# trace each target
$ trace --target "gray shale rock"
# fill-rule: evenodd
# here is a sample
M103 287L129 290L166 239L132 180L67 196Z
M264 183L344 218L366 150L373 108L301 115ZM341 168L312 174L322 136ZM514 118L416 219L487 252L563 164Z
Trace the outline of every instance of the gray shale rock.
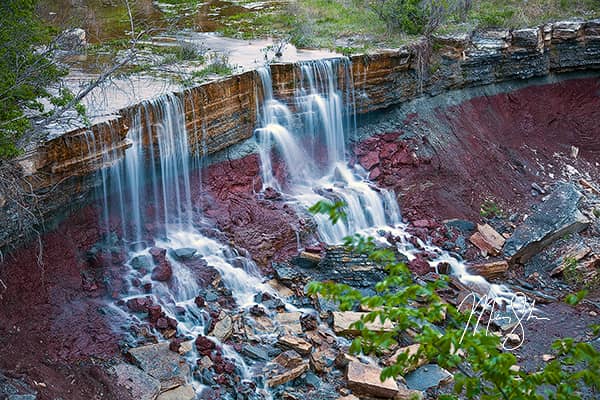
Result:
M133 365L122 363L111 368L111 372L116 376L117 384L125 388L131 394L133 398L141 400L154 400L160 392L161 384L159 380L152 377Z
M524 263L548 245L567 234L579 232L587 228L590 222L577 208L582 195L572 183L560 183L547 199L536 207L534 213L521 224L506 242L503 249L504 255L510 258L511 263Z

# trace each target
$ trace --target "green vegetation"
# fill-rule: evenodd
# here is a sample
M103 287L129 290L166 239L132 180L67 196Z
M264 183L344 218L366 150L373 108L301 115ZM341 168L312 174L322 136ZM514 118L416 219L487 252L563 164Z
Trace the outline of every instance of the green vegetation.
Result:
M563 261L564 268L563 273L564 280L570 285L578 288L593 289L600 287L600 267L595 263L591 263L588 268L579 265L578 261L575 257L568 256Z
M419 35L429 35L436 31L446 32L467 31L479 28L500 27L516 28L534 26L550 21L572 17L592 18L600 16L600 5L597 0L429 0L303 0L270 7L264 10L240 13L220 18L220 32L228 36L248 39L268 36L285 37L298 47L319 47L345 50L344 53L380 46L397 46L415 39Z
M393 250L377 248L371 238L357 236L346 239L345 244L351 251L368 255L371 260L383 266L388 274L387 278L375 285L376 295L367 296L347 285L330 282L311 282L308 289L309 293L337 302L341 310L351 310L360 307L372 310L353 326L361 333L352 343L350 350L355 353L380 354L396 349L407 337L405 333L410 330L416 333L413 340L420 345L416 354L401 353L394 364L384 369L381 378L398 377L408 367L426 359L454 372L453 394L442 395L439 399L515 399L580 399L584 389L600 390L600 354L590 342L577 342L572 338L558 339L551 347L557 358L535 371L524 371L514 367L517 363L517 357L509 351L503 349L505 340L483 329L476 329L470 313L462 313L454 307L442 301L437 292L447 286L447 279L441 279L423 284L415 283L408 268L398 260ZM335 216L341 205L320 202L312 210ZM385 323L390 321L394 328L389 332L375 332L366 328L369 322ZM584 291L565 298L569 304L576 305L585 295ZM600 334L600 326L593 326L594 336Z
M501 208L495 201L491 200L485 200L480 207L480 216L484 218L492 218L497 217L502 218L504 213Z
M0 6L0 159L12 157L21 152L17 142L22 139L31 128L31 123L28 116L35 113L39 114L44 112L43 99L48 99L59 106L70 100L72 95L66 90L61 91L57 96L50 93L47 88L66 73L51 60L51 48L42 47L49 44L51 36L49 31L35 15L36 0L5 0Z

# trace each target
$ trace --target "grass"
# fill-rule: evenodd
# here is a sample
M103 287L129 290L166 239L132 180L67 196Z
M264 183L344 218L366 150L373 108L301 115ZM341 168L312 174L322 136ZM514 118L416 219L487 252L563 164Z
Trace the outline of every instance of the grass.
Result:
M233 15L222 19L223 28L219 31L227 36L246 39L271 36L288 39L294 45L301 48L327 48L345 53L350 53L377 45L389 45L397 42L401 39L400 35L388 31L384 22L380 20L374 12L364 6L363 2L346 0L304 0L280 6L274 6L262 11L253 12Z
M223 28L220 32L227 36L247 39L267 36L286 37L296 46L305 48L320 47L340 51L347 54L376 47L396 47L415 39L416 37L398 32L391 32L386 25L368 6L368 2L356 0L303 0L269 8L265 10L240 14L222 18ZM474 0L472 8L463 22L457 15L451 15L439 30L444 33L467 31L479 28L501 27L516 28L536 26L547 22L576 17L589 19L600 17L600 0Z
M480 27L496 27L519 28L535 26L562 19L566 19L576 17L582 17L588 19L600 16L600 2L596 0L510 0L501 1L484 0L474 1L474 6L469 16L469 21Z

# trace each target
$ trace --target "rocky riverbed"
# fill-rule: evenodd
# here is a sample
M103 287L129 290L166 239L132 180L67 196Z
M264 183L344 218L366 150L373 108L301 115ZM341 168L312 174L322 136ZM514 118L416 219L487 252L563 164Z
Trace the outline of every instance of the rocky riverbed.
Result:
M318 242L314 220L273 188L262 191L257 154L221 160L205 168L201 178L191 177L195 230L222 244L223 259L246 273L253 265L262 273L261 285L256 285L251 304L241 304L215 260L190 247L169 247L159 238L163 227L149 223L142 228L147 254L130 258L120 222L114 215L106 226L98 226L99 205L93 204L70 216L41 238L42 248L34 242L6 256L0 274L0 354L0 392L12 399L192 399L196 397L208 399L329 399L434 397L450 388L453 373L427 361L398 379L381 382L378 374L401 351L414 351L416 345L409 334L379 359L350 355L349 344L356 331L351 326L366 310L338 311L335 305L304 294L309 280L340 280L367 293L386 275L380 266L341 247ZM587 328L599 314L600 190L595 140L597 136L598 79L589 77L469 99L447 107L392 110L370 124L370 136L356 140L353 161L368 171L371 180L397 192L412 257L405 260L418 283L451 273L448 265L436 262L443 253L465 261L467 270L527 295L542 319L527 322L522 337L509 337L512 321L492 328L520 346L516 352L520 368L530 371L553 357L548 344L566 334L582 341L597 341ZM189 271L198 290L184 307L166 307L171 301L153 294L153 288L175 286L174 271L181 267ZM454 274L443 300L456 305L481 287L463 282ZM561 303L566 295L583 287L590 290L589 297L574 308ZM182 327L191 314L203 321L203 332L191 334ZM374 232L383 244L396 247L404 239L391 232ZM274 172L284 178L286 170L277 164ZM384 331L391 327L380 323L372 329Z

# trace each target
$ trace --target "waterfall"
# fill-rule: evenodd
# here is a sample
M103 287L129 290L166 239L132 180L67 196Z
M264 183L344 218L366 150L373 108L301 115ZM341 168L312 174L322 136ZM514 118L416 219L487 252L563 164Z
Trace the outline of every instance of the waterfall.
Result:
M289 106L274 98L269 68L262 68L258 71L262 84L263 103L259 109L260 126L255 133L259 147L263 185L281 190L284 184L275 178L271 158L272 147L276 149L286 165L291 194L303 207L309 207L320 200L342 200L346 205L347 220L334 225L322 214L315 217L323 240L330 243L340 243L345 236L376 226L394 225L400 222L400 211L392 193L384 189L374 188L366 179L366 172L358 166L349 168L346 157L346 143L354 126L354 95L350 61L346 58L310 61L300 64L293 104Z
M187 132L184 103L179 95L166 94L144 102L130 115L130 127L128 135L132 145L125 150L124 158L110 145L119 142L118 131L108 130L104 144L101 174L102 184L99 191L102 207L100 223L109 234L110 245L114 246L117 241L111 221L118 219L121 233L120 238L128 259L125 264L129 269L126 282L133 282L119 302L123 304L133 298L151 296L155 304L160 306L166 317L177 320L177 336L193 338L207 333L210 319L208 313L195 304L195 298L204 291L198 282L197 268L215 268L239 308L244 309L256 304L254 298L257 292L276 294L272 288L263 282L253 261L238 254L236 250L202 234L198 227L206 223L194 204L191 183L192 167L202 167L202 156L205 152L203 126L201 139L195 124L192 132ZM154 266L157 249L164 249L163 257L171 268L171 276L167 279L154 279L152 271ZM231 346L220 343L225 355L235 362L239 376L246 379L251 377L248 367ZM202 261L195 264L178 257L177 250L185 250L192 259ZM203 385L190 376L189 380L199 394L203 389ZM86 136L88 150L96 149L98 144ZM194 350L190 361L193 367L198 357ZM126 313L126 317L140 323L136 316ZM197 142L193 152L188 137ZM117 311L123 313L117 304L112 305ZM139 267L148 263L152 268ZM161 337L160 332L155 332L156 336Z

